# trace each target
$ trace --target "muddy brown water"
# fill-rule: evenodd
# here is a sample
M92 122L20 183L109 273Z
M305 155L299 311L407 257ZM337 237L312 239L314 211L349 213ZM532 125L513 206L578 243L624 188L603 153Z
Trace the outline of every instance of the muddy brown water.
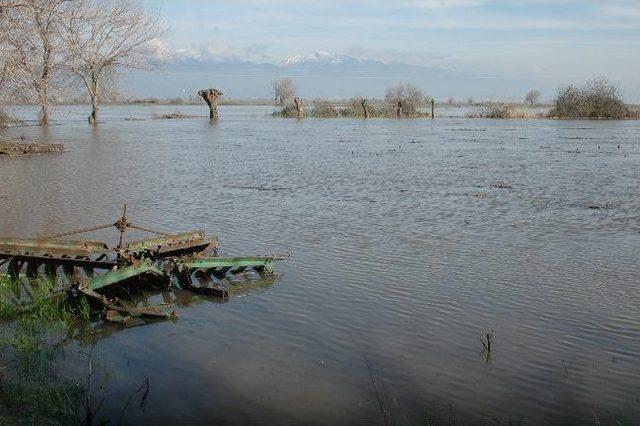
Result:
M222 422L227 423L390 424L514 422L541 424L640 422L640 122L444 119L434 120L278 120L267 117L270 107L222 107L220 123L210 124L207 119L151 120L151 115L178 111L205 116L206 108L193 106L104 107L103 122L93 129L86 124L86 107L60 107L49 130L26 126L3 131L2 138L21 136L65 143L65 154L0 159L0 235L31 236L113 220L126 201L131 219L173 231L202 228L220 236L223 254L292 253L291 259L279 265L276 282L256 282L226 303L181 294L180 319L114 332L100 340L93 354L104 373L104 386L94 397L104 400L98 417L118 419L128 398L148 377L150 389L142 408L135 402L127 409L126 422L152 424ZM491 358L482 353L481 335L494 330ZM116 235L109 231L92 235L113 242ZM14 110L28 118L28 107Z

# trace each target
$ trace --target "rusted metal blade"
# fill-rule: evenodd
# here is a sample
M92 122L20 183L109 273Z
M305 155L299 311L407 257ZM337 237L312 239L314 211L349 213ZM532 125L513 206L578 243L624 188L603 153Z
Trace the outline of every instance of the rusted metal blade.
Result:
M21 255L11 255L3 253L0 253L0 258L6 258L23 261L39 261L47 263L55 263L61 265L68 265L80 267L89 267L99 269L110 269L118 265L116 261L101 261L83 258L79 259L72 258L65 255L59 257L39 255L19 254Z
M27 278L36 278L38 275L38 270L42 263L43 262L37 261L32 261L27 263L26 274Z
M126 248L126 251L133 254L141 254L145 252L151 252L154 256L165 257L193 253L205 252L214 249L218 247L218 238L214 236L210 237L206 236L203 231L195 231L185 233L142 240L130 243Z
M226 274L231 268L230 266L226 266L228 267L217 268L213 270L212 274L217 278L221 280L225 278Z
M46 263L45 264L45 274L50 277L54 278L58 275L57 274L58 265L54 263L48 262Z
M24 263L25 262L21 260L14 257L10 259L9 264L7 270L8 275L13 278L17 278L19 275L21 270Z
M256 256L254 257L198 257L176 260L177 267L183 269L194 269L231 268L238 268L242 267L247 268L261 269L266 272L272 271L272 265L274 261L286 259L286 256Z
M52 241L28 239L0 238L0 254L9 255L13 255L60 256L65 255L70 257L81 256L88 256L108 252L108 247L104 242L88 241Z
M241 266L231 270L231 273L235 275L243 273L246 269L246 267L245 266Z

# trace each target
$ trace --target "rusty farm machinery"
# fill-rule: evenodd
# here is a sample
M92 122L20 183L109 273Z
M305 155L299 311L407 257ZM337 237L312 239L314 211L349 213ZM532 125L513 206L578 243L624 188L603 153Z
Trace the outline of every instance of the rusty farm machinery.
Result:
M173 234L134 224L126 218L126 205L122 216L116 222L33 239L0 238L0 272L16 280L28 280L44 276L59 283L59 289L75 296L83 294L94 304L101 306L105 309L107 319L118 322L124 322L133 317L171 317L177 315L155 307L131 307L121 302L122 293L128 293L143 288L177 288L224 299L228 299L229 293L225 287L226 277L249 274L269 275L273 273L273 263L282 259L286 256L262 256L226 257L218 255L218 237L208 236L202 231ZM118 246L110 247L104 242L84 240L64 240L60 238L106 229L114 227L120 232ZM128 228L155 234L152 238L125 243L125 234Z

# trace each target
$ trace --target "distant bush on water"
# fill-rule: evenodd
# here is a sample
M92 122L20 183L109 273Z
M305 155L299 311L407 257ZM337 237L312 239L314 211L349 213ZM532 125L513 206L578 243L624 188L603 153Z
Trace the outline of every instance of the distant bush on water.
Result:
M310 114L314 117L323 118L335 118L343 116L344 112L344 108L333 104L329 100L323 99L316 99L313 103L313 108Z
M541 113L536 113L528 109L518 108L516 105L502 102L487 102L480 105L479 109L465 115L469 118L505 119L518 119L539 118L543 117Z
M611 83L606 79L602 78L591 80L580 86L570 85L559 89L553 107L547 116L554 118L589 118L596 119L600 118L609 119L622 119L634 116L622 100L621 91L618 85Z
M325 99L316 99L310 103L310 106L305 108L305 116L316 118L365 118L364 106L362 98L353 98L346 102L337 102ZM397 105L387 100L366 100L366 106L369 118L397 118ZM430 117L430 113L419 111L418 106L410 102L408 108L403 105L401 118L417 118ZM294 104L287 104L283 108L272 113L272 117L283 118L297 118L297 111Z
M296 108L294 104L287 104L280 110L273 112L272 115L273 117L282 118L296 118L297 116L297 112Z

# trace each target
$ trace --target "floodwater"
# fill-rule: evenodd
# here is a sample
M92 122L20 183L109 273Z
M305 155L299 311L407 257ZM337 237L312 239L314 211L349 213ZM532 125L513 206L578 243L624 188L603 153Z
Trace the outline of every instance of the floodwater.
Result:
M210 124L206 118L152 120L151 115L175 111L204 115L206 108L196 106L104 107L101 124L93 128L86 124L87 107L60 107L49 130L27 126L3 131L2 138L19 136L65 143L65 154L0 159L0 234L32 236L115 220L126 201L130 220L174 231L202 228L221 237L222 254L291 253L291 258L277 266L278 276L274 282L259 282L222 304L214 299L178 295L180 319L112 332L99 340L93 358L103 373L102 386L93 397L103 402L97 417L117 422L128 399L148 377L149 391L145 404L131 403L126 414L127 423L166 424L203 422L282 424L495 424L640 423L640 121L483 120L459 118L428 120L273 120L265 107L222 107L220 123ZM493 330L492 354L482 353L481 336ZM91 236L115 240L114 230Z

